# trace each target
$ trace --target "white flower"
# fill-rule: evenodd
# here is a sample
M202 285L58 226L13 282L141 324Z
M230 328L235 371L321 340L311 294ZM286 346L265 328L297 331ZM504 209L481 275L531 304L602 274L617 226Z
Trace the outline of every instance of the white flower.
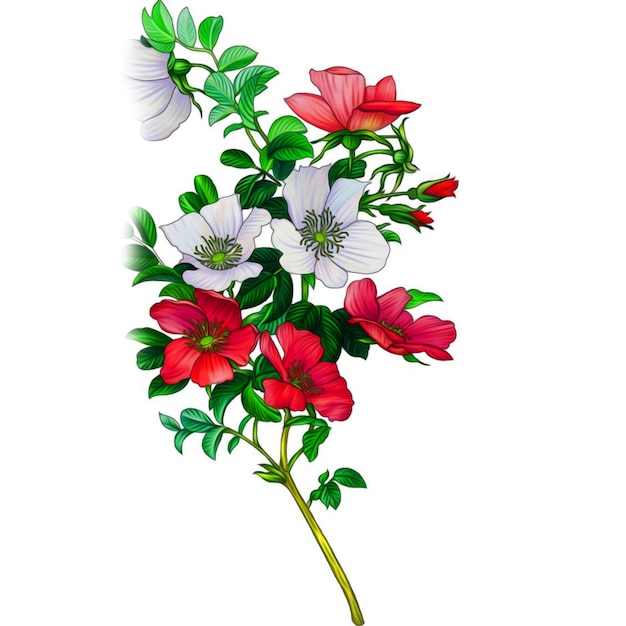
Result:
M166 139L190 116L192 104L190 97L179 91L168 72L168 61L170 55L145 46L139 40L129 40L126 58L126 73L133 100L134 115L142 122L140 133L145 140L155 141Z
M243 212L236 195L222 198L210 205L204 207L198 212L189 213L172 223L161 227L168 241L182 253L182 262L194 265L198 269L185 271L182 276L186 282L195 287L208 290L223 291L234 281L240 281L258 276L263 269L262 265L247 261L255 248L254 239L260 234L262 227L270 222L271 217L268 211L264 209L254 208L244 221Z
M285 182L284 193L291 221L284 219L273 219L271 223L273 231L272 244L284 253L279 262L288 272L298 274L314 273L327 287L336 288L344 286L348 278L347 272L370 274L380 271L384 266L390 251L389 245L373 223L357 219L359 202L367 183L352 179L338 179L330 189L328 181L329 166L320 168L303 167L293 171Z

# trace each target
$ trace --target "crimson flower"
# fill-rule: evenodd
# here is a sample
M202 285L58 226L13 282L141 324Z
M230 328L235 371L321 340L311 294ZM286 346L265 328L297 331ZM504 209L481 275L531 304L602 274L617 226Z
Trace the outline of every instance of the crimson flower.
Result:
M410 113L422 105L416 103L396 100L396 86L393 77L389 76L382 79L374 86L366 86L365 79L362 74L349 68L336 66L322 71L311 70L310 75L312 83L319 89L321 96L308 93L297 93L285 99L290 108L305 121L328 132L344 130L354 131L361 130L377 131L395 121L400 115Z
M434 202L446 197L455 197L455 192L460 182L454 178L445 177L434 181L426 181L418 186L414 195L418 199L423 202Z
M429 212L422 211L420 210L410 212L411 217L411 221L413 221L418 227L421 226L430 224L434 222L433 218L431 218Z
M344 305L346 310L352 317L347 320L351 323L358 323L371 338L384 349L394 354L405 355L422 352L437 360L452 360L451 356L445 349L456 339L456 331L453 323L430 315L420 317L415 321L405 309L412 296L401 286L378 297L375 283L369 277L349 284Z
M194 382L203 387L212 384L232 380L234 375L230 359L237 365L242 366L248 362L249 356L257 343L258 331L253 325L242 327L242 319L239 305L235 300L227 298L216 292L197 289L193 292L197 302L165 300L152 306L149 313L165 332L184 335L167 344L165 348L164 361L160 374L166 384L173 384L190 377Z
M297 330L292 323L288 322L278 327L276 334L284 352L282 359L276 346L268 332L262 333L260 339L260 350L280 375L280 380L269 378L264 380L265 402L274 408L301 411L306 408L307 403L311 403L318 412L331 421L344 420L350 416L354 402L345 380L340 376L336 363L321 362L324 352L319 336L304 330Z

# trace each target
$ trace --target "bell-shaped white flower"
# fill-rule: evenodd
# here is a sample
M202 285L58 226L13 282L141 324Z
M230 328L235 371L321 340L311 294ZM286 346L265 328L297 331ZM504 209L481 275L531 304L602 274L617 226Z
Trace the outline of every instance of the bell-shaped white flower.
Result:
M203 208L198 212L188 213L172 223L161 227L168 241L182 253L182 262L194 265L198 269L185 271L182 276L186 283L204 290L224 291L233 281L241 282L246 279L258 276L263 269L262 265L247 260L255 248L255 238L259 236L263 227L270 222L271 216L267 210L254 207L244 221L242 208L236 195L221 198L216 202Z
M290 273L299 274L312 273L327 286L333 288L343 287L347 281L349 272L364 274L376 273L384 267L390 251L389 245L373 223L357 219L360 199L368 183L352 179L338 179L330 188L328 178L329 165L321 168L311 167L302 167L292 172L285 182L284 195L291 221L284 219L273 219L271 223L273 231L272 244L283 253L280 259L281 266Z
M129 40L126 58L126 74L131 94L134 115L142 122L140 131L143 138L152 141L163 140L170 136L190 116L192 104L190 96L180 92L168 73L168 62L170 55L145 46L139 40Z

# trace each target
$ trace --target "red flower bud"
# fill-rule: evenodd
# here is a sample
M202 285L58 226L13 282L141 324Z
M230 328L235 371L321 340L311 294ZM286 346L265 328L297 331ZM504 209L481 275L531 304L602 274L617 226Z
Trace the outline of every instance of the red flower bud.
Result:
M434 202L446 197L455 197L455 192L458 187L458 181L454 178L447 177L432 181L427 181L421 184L417 188L411 189L408 195L412 199L417 199L422 202Z

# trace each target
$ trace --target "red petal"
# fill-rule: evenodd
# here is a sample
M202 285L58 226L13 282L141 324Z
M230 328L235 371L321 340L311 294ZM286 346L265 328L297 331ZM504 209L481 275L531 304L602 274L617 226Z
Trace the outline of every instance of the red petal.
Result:
M242 319L240 307L236 300L227 298L216 292L197 289L193 292L199 305L204 311L207 319L210 323L215 321L220 323L230 330L241 328Z
M375 282L368 278L351 282L347 289L344 305L345 309L350 315L378 321L380 309L377 300L377 291Z
M413 103L380 101L378 100L362 103L353 113L348 122L347 127L350 130L369 130L374 131L382 129L396 120L399 115L410 112L416 109L421 105Z
M393 77L387 76L380 80L374 87L368 86L366 89L366 93L365 102L379 100L396 101L396 85Z
M282 359L275 344L267 330L260 335L260 348L262 353L277 371L283 380L287 380L288 378L286 370Z
M319 88L322 97L328 104L334 115L341 125L345 128L354 109L362 103L365 97L365 78L359 73L346 67L331 67L324 71L310 70L311 81Z
M358 109L363 112L384 113L397 116L414 111L421 106L421 104L405 101L370 100L372 101L364 102L358 106Z
M207 352L201 353L192 370L191 378L194 382L203 387L214 384L232 380L234 376L233 370L227 359L218 353Z
M330 108L324 99L318 95L302 93L297 93L285 99L286 103L299 117L310 124L328 132L333 132L344 129L335 117Z
M311 403L320 414L332 421L341 421L346 419L350 416L354 403L352 395L348 389L345 379L339 376L337 371L337 376L333 379L325 383L322 393L318 394L307 394L306 400ZM318 370L314 379L322 377ZM329 363L320 363L319 366L334 365Z
M287 322L278 327L277 332L277 336L284 351L284 362L288 368L295 361L300 361L307 371L320 361L324 353L319 337L311 332L304 330L297 330L291 322Z
M378 303L380 307L380 315L379 320L383 321L392 326L396 325L396 321L404 311L408 302L412 299L405 288L399 287L384 294L378 298ZM410 321L409 323L413 321L409 314Z
M233 360L237 365L242 366L247 364L250 355L256 344L258 337L258 332L256 328L250 324L244 327L231 332L228 338L228 343L218 353L224 357Z
M174 384L190 377L194 365L200 355L198 351L189 345L189 340L185 338L181 338L172 341L166 345L164 353L164 364L161 369L160 374L166 384Z
M401 336L384 327L376 321L372 321L360 318L353 318L349 320L352 323L356 322L360 324L364 331L379 345L387 351L391 345L403 340Z
M177 334L183 334L188 330L193 329L196 324L202 322L206 322L206 316L200 307L193 303L188 301L180 301L164 300L152 306L150 310L150 314L159 324L164 331Z
M406 331L405 336L407 344L426 344L445 349L456 339L456 330L453 322L441 320L437 317L428 315L418 318Z
M451 197L456 197L454 193L458 187L459 182L453 178L452 179L448 179L438 182L424 190L424 193L438 198Z
M268 405L278 409L282 409L287 408L293 411L303 411L306 407L306 401L303 392L292 385L275 379L268 379L263 380L263 384L265 391L264 400Z

